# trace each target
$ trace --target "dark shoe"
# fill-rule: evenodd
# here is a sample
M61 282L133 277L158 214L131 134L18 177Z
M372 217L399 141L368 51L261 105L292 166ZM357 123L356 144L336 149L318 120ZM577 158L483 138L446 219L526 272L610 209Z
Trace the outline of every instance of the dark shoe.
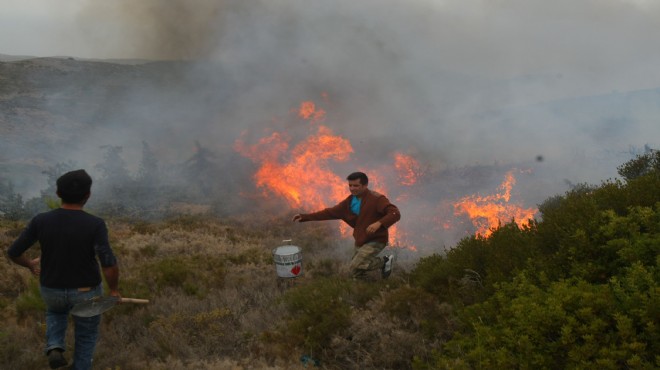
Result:
M383 279L388 278L391 274L393 266L394 255L387 255L383 257L384 261L382 269L382 277Z
M48 353L48 359L49 365L51 369L57 369L63 367L67 365L67 361L64 357L61 349L57 349L50 350Z

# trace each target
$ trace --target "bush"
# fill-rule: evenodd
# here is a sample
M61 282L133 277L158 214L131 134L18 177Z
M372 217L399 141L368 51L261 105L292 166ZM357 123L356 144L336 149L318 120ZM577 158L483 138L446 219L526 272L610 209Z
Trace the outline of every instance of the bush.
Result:
M481 301L492 293L494 285L500 282L507 281L528 266L529 260L540 254L536 245L536 223L521 229L514 221L493 231L490 237L473 236L462 239L455 248L448 251L445 256L435 255L421 259L411 273L411 281L444 300L460 304L470 304Z
M657 191L660 182L650 181L651 175L635 179L630 184L606 183L597 188L592 187L576 189L559 198L554 198L538 207L544 220L538 224L538 246L546 261L543 268L553 280L571 277L580 277L596 283L604 283L622 267L627 265L620 258L618 250L624 246L615 234L621 234L624 230L615 231L617 224L624 224L637 230L638 235L651 233L644 237L654 239L658 229L650 225L657 221L657 217L640 210L655 207L657 213L656 203L660 201L660 196ZM637 238L636 234L627 233L624 238ZM644 217L651 218L644 221Z
M660 175L660 151L654 150L648 150L646 153L642 154L618 167L617 171L619 175L628 181L651 174Z
M383 295L383 311L403 324L402 327L413 332L419 332L426 339L430 341L440 339L445 340L450 338L456 328L456 320L454 316L453 308L448 304L440 302L437 297L419 288L408 285L405 285Z
M471 306L464 311L462 319L466 324L465 330L447 343L442 354L437 355L435 366L439 368L451 368L459 360L471 368L487 368L494 369L527 368L562 369L569 368L592 369L609 369L628 368L651 369L660 364L660 358L657 354L660 337L660 322L657 305L660 295L660 285L657 277L653 277L656 268L649 270L638 264L629 269L621 280L613 279L609 284L595 285L579 279L573 279L552 283L547 291L533 284L522 274L511 283L502 284L495 294L484 303Z
M328 346L333 336L339 333L350 325L350 318L351 308L346 299L349 294L349 282L337 279L320 279L307 285L296 287L286 292L282 300L290 313L284 331L286 338L286 342L290 343L293 347L297 347L312 353L319 352Z

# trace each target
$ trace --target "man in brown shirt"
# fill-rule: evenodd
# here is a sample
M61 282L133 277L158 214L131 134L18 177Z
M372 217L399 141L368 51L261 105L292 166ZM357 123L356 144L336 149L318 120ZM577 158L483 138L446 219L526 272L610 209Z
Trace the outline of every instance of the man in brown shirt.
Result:
M385 247L388 242L388 228L398 221L401 217L398 208L388 200L386 196L368 189L368 176L361 172L354 172L347 177L349 188L351 195L336 205L317 212L306 214L296 214L292 221L299 222L341 219L353 228L353 236L355 240L355 250L351 263L351 273L354 278L364 278L369 271L381 269L382 277L387 278L391 273L393 262L393 255L388 255L381 258L377 256Z

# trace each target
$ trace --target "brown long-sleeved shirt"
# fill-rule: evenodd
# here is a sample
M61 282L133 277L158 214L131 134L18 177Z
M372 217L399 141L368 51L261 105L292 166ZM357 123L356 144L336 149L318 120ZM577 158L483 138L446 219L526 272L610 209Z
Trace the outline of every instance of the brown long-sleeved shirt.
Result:
M362 195L359 215L352 213L350 206L353 195L351 195L336 205L317 212L306 214L301 214L301 222L340 219L353 228L353 236L355 240L355 245L359 247L368 242L375 241L387 244L389 236L388 232L388 228L395 223L400 220L401 216L398 208L389 201L387 197L377 192L367 189ZM366 231L367 227L376 221L380 221L382 225L375 233L369 234Z

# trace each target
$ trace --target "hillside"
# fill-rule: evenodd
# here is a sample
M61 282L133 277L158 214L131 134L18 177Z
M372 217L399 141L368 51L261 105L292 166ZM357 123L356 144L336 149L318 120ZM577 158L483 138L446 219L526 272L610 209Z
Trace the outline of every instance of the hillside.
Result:
M539 206L544 220L522 228L512 222L497 229L488 237L465 237L451 251L422 258L413 265L398 264L389 280L354 281L347 276L351 245L337 240L327 223L300 225L255 217L219 219L208 215L178 217L156 222L109 220L111 242L120 260L122 295L150 299L148 307L125 304L105 313L95 364L99 369L291 369L316 367L326 369L436 369L511 368L650 369L659 367L660 321L657 304L660 297L660 175L660 154L651 152L619 167L625 182L606 182L599 186L585 186L549 199ZM44 368L46 360L40 355L44 315L36 281L27 271L2 259L0 283L0 361L9 368L20 370ZM303 276L293 279L278 279L270 252L290 235L296 235L295 243L302 248ZM0 221L0 246L4 249L17 237L26 222Z
M308 368L299 360L305 355L320 360L323 351L336 348L345 353L322 360L325 368L361 368L376 367L394 368L407 367L410 355L427 353L431 349L406 345L408 353L391 354L385 347L375 352L349 346L350 338L342 337L334 344L326 342L330 333L344 325L331 316L318 318L316 333L310 333L310 348L300 342L302 332L288 332L287 323L306 317L289 316L283 297L298 287L321 283L320 289L330 289L325 297L300 297L303 301L329 313L339 308L333 301L341 294L352 300L352 316L365 323L355 323L363 344L384 345L380 333L394 329L382 315L368 306L381 304L378 294L385 294L403 283L401 270L387 283L353 283L346 279L350 245L335 242L328 238L330 230L321 224L298 233L296 243L303 247L303 276L290 280L278 278L271 251L282 244L282 237L292 234L291 224L273 223L262 225L250 221L224 220L196 217L181 217L158 223L129 223L118 221L109 221L110 237L121 265L121 291L123 296L148 298L151 302L147 307L126 304L104 314L102 336L95 360L95 367L117 369L287 369ZM47 365L42 355L43 305L39 297L35 279L2 257L0 265L3 272L0 306L2 325L0 332L0 358L6 367L14 369L40 369ZM4 250L21 229L22 223L4 222L0 223L0 244ZM419 336L411 328L404 332L392 335L391 344L401 347L399 341ZM367 323L373 320L384 323L375 327ZM317 340L321 340L325 350L319 350ZM363 356L375 356L379 358L368 359ZM347 287L355 292L343 292Z
M350 238L342 238L336 223L294 225L288 220L296 209L283 194L256 185L255 173L265 165L253 159L274 159L263 139L288 149L279 132L298 135L292 123L275 119L269 135L238 133L230 120L253 106L234 96L233 83L214 66L200 66L206 73L196 74L182 63L121 64L49 58L0 63L0 141L0 208L0 248L6 250L34 213L54 206L52 182L62 172L80 164L95 172L94 196L87 209L108 219L111 241L120 260L122 295L151 300L149 306L122 305L105 314L95 364L99 369L290 369L316 367L327 369L434 369L513 368L648 369L660 367L660 314L660 258L660 157L650 146L632 151L610 171L619 173L619 179L604 180L598 185L574 182L565 193L546 192L544 182L568 180L568 169L555 161L556 172L545 169L543 159L455 166L428 151L413 152L420 160L405 173L420 181L405 184L390 182L388 192L401 206L403 216L398 232L418 237L415 245L402 243L392 246L400 257L389 280L355 281L348 278L347 263L352 253ZM44 316L36 279L4 258L0 260L0 362L9 369L42 369L47 364L41 354ZM623 133L620 122L647 122L655 117L657 90L560 101L488 113L488 122L516 126L518 121L556 110L567 121L586 122L580 132L612 139ZM507 199L509 195L537 204L538 217L528 223L497 220L485 234L475 233L476 221L454 211L458 200ZM303 276L290 281L277 278L271 251L291 237L303 250ZM345 144L349 141L314 122L291 151L320 148L320 136ZM597 166L611 163L583 156L580 164ZM290 162L265 161L267 165L291 169ZM304 171L329 169L313 161ZM273 178L296 182L280 170ZM375 141L363 146L371 150L382 147ZM199 78L204 75L217 77L211 84ZM605 112L602 116L583 113L590 110ZM35 197L20 195L31 187ZM234 102L239 108L224 116ZM397 175L390 167L380 173ZM519 206L511 202L502 208Z

